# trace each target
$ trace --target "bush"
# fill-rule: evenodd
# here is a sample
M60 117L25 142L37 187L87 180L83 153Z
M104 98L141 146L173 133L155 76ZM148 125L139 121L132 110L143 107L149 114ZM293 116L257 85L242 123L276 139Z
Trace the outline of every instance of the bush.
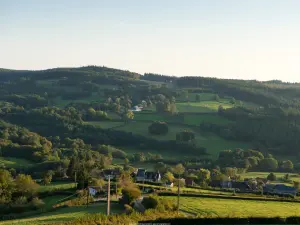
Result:
M131 214L134 210L130 205L126 204L124 205L125 209L125 213L128 215Z
M42 200L36 197L34 198L33 198L31 202L30 202L32 206L34 209L38 209L44 206L45 204Z
M122 190L122 198L120 200L121 203L126 204L130 204L140 197L141 195L141 190L136 187L127 187Z
M148 197L144 197L142 201L142 205L146 208L144 209L150 209L150 208L154 209L158 206L158 202L157 198L153 197L154 196L150 196Z
M166 122L156 122L152 123L148 128L148 132L151 134L156 135L163 135L168 133L168 126Z
M270 173L267 177L268 180L271 181L276 181L277 178L275 174L274 173Z

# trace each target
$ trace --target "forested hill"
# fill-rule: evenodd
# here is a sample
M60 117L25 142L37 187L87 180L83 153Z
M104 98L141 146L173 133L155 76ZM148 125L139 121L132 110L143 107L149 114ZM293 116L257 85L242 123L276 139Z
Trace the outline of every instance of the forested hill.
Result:
M161 153L154 160L166 161L195 160L206 158L217 160L220 152L228 149L233 150L240 148L257 150L263 153L265 157L273 157L284 160L293 158L296 164L300 159L300 84L292 84L276 81L261 82L252 80L236 80L199 77L179 77L151 74L144 74L104 67L89 66L76 68L58 68L35 71L0 69L0 115L2 120L0 143L3 157L16 157L30 159L33 153L34 159L49 161L58 161L70 158L70 154L81 152L64 146L71 141L80 142L92 156L100 145L110 145L122 149L122 153L118 153L117 157L143 160L143 153ZM45 148L39 140L54 143ZM32 136L38 141L19 141Z

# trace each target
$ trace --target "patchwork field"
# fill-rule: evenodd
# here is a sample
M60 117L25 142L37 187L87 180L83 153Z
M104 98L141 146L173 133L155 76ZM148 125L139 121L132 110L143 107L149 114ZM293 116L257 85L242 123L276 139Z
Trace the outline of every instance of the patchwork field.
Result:
M265 201L245 200L226 199L210 198L180 197L180 209L188 213L197 214L205 216L216 217L242 218L251 217L279 217L300 216L300 203L278 202ZM177 197L163 197L172 200L176 203Z
M189 127L182 125L183 126L177 125L169 125L169 130L168 134L164 135L152 135L148 133L148 126L152 123L148 122L133 122L126 125L115 129L124 131L131 132L135 134L141 135L159 140L176 140L176 133L182 131L186 129L194 131L196 135L196 143L198 147L204 147L207 149L207 153L211 154L212 158L216 158L221 150L238 148L247 149L251 147L249 143L226 140L216 135L208 133L200 133L196 129L192 129Z
M8 168L27 168L33 166L33 163L25 159L16 158L10 157L0 157L0 165L3 165Z

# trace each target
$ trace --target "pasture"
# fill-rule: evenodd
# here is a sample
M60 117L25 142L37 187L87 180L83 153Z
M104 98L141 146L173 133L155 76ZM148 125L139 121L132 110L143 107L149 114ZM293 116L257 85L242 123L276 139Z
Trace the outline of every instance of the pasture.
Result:
M9 157L0 157L0 165L4 165L7 168L19 168L17 169L27 168L33 166L33 162L27 161L29 160L24 159Z
M208 101L204 101L200 102L178 102L176 103L177 111L180 112L189 112L210 113L217 112L219 107L220 106L221 106L226 109L226 108L230 108L234 107L234 105L229 103L230 102L226 102Z
M106 213L106 203L97 203L89 205L89 207L83 206L77 206L60 208L52 212L48 212L35 216L28 218L13 220L4 221L0 222L0 225L30 225L51 224L62 223L70 221L75 220L82 217L86 217L90 214L102 213ZM111 206L111 213L113 214L117 214L123 212L123 210L118 203L113 203L112 201Z
M178 97L176 99L177 102L183 102L187 101L187 99L190 101L191 102L196 102L196 95L199 94L200 94L200 101L211 101L215 99L215 94L211 93L188 93L188 94L188 98L185 97L187 97L187 96L183 95L181 95Z
M236 218L259 217L279 217L300 216L300 203L268 201L243 200L235 199L224 199L212 198L190 197L180 197L180 209L185 212L193 214L202 216L215 217ZM173 200L176 204L177 197L163 197L172 201Z
M96 127L98 127L104 129L108 129L116 127L123 126L124 124L124 122L107 121L88 121L86 122L85 123L85 124L92 125Z
M185 114L184 117L184 123L190 125L199 125L203 122L206 122L214 124L222 125L226 125L228 124L233 122L225 118L218 115L210 114L198 114L200 115L194 114Z
M234 149L238 148L247 149L251 147L250 143L228 140L224 139L216 135L209 133L201 133L195 129L191 129L190 127L182 125L175 125L169 124L169 132L165 135L152 135L148 133L148 126L152 123L148 122L131 122L122 127L115 128L116 130L120 130L128 132L131 132L135 134L153 138L157 140L176 140L176 133L180 132L186 129L191 130L195 132L195 137L197 147L204 147L207 149L207 153L211 154L211 158L217 158L218 154L221 150L230 149ZM159 153L163 155L162 151ZM174 157L178 157L175 154Z
M52 182L51 184L45 185L40 185L39 190L39 192L43 192L52 191L62 190L71 189L76 187L76 183L74 182Z

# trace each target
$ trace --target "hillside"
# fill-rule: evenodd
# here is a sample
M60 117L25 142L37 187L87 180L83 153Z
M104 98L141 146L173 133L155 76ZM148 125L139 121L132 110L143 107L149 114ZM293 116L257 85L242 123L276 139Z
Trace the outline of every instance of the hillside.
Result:
M300 144L298 140L300 135L300 84L292 84L275 81L264 82L240 80L228 80L200 77L178 77L150 74L142 74L105 67L88 66L76 68L59 68L37 71L23 71L0 69L0 179L3 190L0 194L0 215L9 218L23 218L22 223L32 222L30 217L37 219L36 225L45 221L50 223L57 214L57 222L71 221L77 216L88 221L98 217L85 218L85 213L105 212L105 192L102 188L107 184L103 177L103 171L115 170L121 173L111 186L116 185L114 201L118 200L118 194L126 195L124 191L129 186L137 195L142 191L144 196L148 197L147 188L168 194L177 192L177 188L168 188L164 186L166 182L179 182L179 173L186 180L192 179L193 188L187 182L181 192L188 194L200 194L201 202L218 203L218 198L225 196L232 199L221 200L228 206L214 209L190 201L189 197L183 198L181 212L190 215L210 216L222 214L232 216L226 207L235 208L237 203L234 196L244 199L239 202L247 205L251 204L251 210L245 211L242 217L270 215L279 217L281 212L278 201L285 200L272 197L270 203L264 196L258 197L262 187L256 181L257 187L250 193L232 193L231 188L213 187L213 181L250 180L255 178L270 179L271 184L299 188L300 154ZM134 183L133 177L138 168L161 172L161 181L148 184ZM167 218L174 217L174 197L164 197L158 201L162 208L167 214L158 211L148 218L156 219L161 215ZM99 199L92 198L93 204L89 209L83 206L87 201L86 189L87 185L101 187ZM265 213L254 213L257 206L264 208L266 204L273 208ZM124 212L123 207L114 202L112 210L118 214ZM293 196L295 202L289 203L290 207L297 207L299 197ZM286 206L284 217L300 215L289 213ZM267 201L256 205L256 199ZM2 224L9 224L8 220Z

